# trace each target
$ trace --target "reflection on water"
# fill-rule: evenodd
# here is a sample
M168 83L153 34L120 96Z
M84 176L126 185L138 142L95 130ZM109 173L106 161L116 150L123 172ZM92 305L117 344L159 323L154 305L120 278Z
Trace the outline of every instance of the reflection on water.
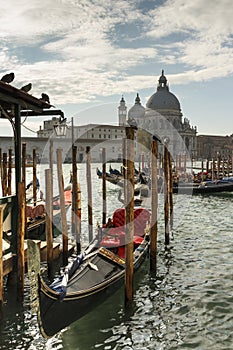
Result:
M163 211L162 202L164 198L160 198L158 259L158 269L157 276L150 273L148 258L135 277L135 295L133 304L129 310L124 309L124 289L117 290L106 302L72 325L49 340L43 339L39 332L35 316L31 317L29 310L29 293L26 292L24 307L19 306L12 295L15 291L8 290L6 295L7 305L0 330L0 349L67 349L71 350L110 349L138 350L149 349L157 350L198 349L228 350L232 348L233 342L233 279L232 275L233 233L233 221L232 217L233 203L233 194L220 194L209 196L191 196L187 198L183 195L174 196L175 205L173 238L169 249L165 251L164 244ZM93 183L93 222L101 221L102 204L101 199L102 185L95 173L96 166L93 165L92 179ZM85 165L79 165L79 175L82 185L82 218L83 244L87 244L87 218L85 174ZM107 199L108 215L121 204L116 201L118 190L114 185L108 184L108 195ZM65 165L66 178L69 178L70 165Z

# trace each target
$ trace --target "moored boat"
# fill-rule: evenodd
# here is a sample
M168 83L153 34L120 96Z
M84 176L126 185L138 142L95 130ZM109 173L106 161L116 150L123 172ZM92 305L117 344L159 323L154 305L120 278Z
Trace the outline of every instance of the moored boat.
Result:
M46 214L45 201L40 201L35 205L26 205L26 213L27 223L26 227L25 238L36 239L45 239L45 230ZM58 195L53 198L53 226L55 227L59 226L59 223L61 219L60 198ZM64 190L65 203L65 207L66 211L70 208L72 201L72 186L68 185Z
M122 208L115 211L109 224L98 232L97 236L77 259L65 269L64 273L55 280L51 285L47 285L41 275L38 273L39 284L37 289L38 293L39 305L37 308L39 326L42 334L46 337L52 336L69 325L73 322L79 319L105 300L110 295L114 293L118 287L124 283L125 271L125 248L127 241L125 227L125 209ZM149 232L148 225L150 218L150 214L145 208L139 208L134 210L134 247L133 260L134 270L138 269L145 258L148 251L149 243ZM29 267L29 271L33 271L35 277L35 270Z
M182 184L181 186L173 187L173 193L184 194L209 194L223 192L232 192L233 190L233 181L229 180L225 180L205 181L206 182L196 183Z

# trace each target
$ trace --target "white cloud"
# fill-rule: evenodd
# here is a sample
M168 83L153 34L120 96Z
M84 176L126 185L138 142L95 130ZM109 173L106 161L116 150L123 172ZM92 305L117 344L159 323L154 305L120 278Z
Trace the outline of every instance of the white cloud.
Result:
M142 5L144 1L82 0L33 0L29 2L25 0L12 0L1 5L1 11L5 14L2 18L0 32L4 49L0 55L2 73L13 68L16 74L15 85L19 87L30 81L33 85L32 94L39 97L42 91L49 94L53 104L80 103L96 100L96 96L109 96L113 94L120 94L124 91L133 91L145 88L150 88L155 85L154 64L170 66L178 64L177 73L169 76L169 82L182 84L190 82L206 80L233 73L232 57L233 11L231 0L211 1L195 0L196 1L171 0L165 1L163 5L146 12L142 12L137 8L138 4ZM140 38L137 42L139 46L132 47L132 43L124 41L124 47L120 47L121 42L118 37L119 24L140 26ZM24 46L31 47L32 55L35 48L41 54L32 61L26 56L19 55L17 50ZM146 63L151 63L151 69L140 74L137 68Z
M146 33L150 38L155 39L164 38L165 43L164 47L167 53L164 62L181 63L191 67L196 67L200 73L195 74L194 80L203 79L209 79L223 75L233 73L233 66L232 62L233 52L232 45L233 23L233 8L231 0L224 0L220 1L214 0L210 2L201 0L192 1L176 0L168 0L164 5L150 12L150 23L149 21L150 30ZM170 53L169 51L169 36L173 38L171 40ZM165 52L161 49L161 53Z

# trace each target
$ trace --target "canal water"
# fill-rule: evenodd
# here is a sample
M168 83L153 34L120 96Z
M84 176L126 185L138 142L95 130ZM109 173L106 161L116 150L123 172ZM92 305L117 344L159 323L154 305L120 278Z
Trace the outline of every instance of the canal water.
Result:
M85 350L97 349L112 350L155 350L184 350L188 349L205 350L228 350L233 349L233 217L233 194L199 195L194 196L178 194L174 196L174 225L169 249L165 249L164 244L163 209L163 197L159 195L159 217L158 268L157 275L150 273L148 258L135 276L134 287L134 300L130 309L124 309L124 289L119 289L103 304L55 336L49 339L44 339L40 334L36 317L30 314L29 299L29 290L27 276L25 283L26 290L24 304L20 305L15 302L15 290L6 289L4 313L1 317L0 330L0 349L52 349ZM96 176L96 164L92 164L93 218L93 223L101 222L102 202L102 182ZM87 197L85 165L81 163L78 167L82 193L82 239L83 245L87 244ZM117 201L118 189L115 185L108 184L107 201L108 217L113 210L122 205ZM70 165L66 164L64 168L65 184L69 179ZM39 176L40 182L43 187L44 169L42 166ZM32 176L28 168L28 179Z

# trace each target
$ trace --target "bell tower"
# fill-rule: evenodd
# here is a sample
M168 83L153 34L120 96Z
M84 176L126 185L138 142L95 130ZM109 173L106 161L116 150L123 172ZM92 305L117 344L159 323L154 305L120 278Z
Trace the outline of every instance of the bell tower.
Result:
M125 101L123 97L123 95L120 102L120 106L118 108L118 114L119 126L123 126L127 124L126 122L127 116L127 107L125 103Z

